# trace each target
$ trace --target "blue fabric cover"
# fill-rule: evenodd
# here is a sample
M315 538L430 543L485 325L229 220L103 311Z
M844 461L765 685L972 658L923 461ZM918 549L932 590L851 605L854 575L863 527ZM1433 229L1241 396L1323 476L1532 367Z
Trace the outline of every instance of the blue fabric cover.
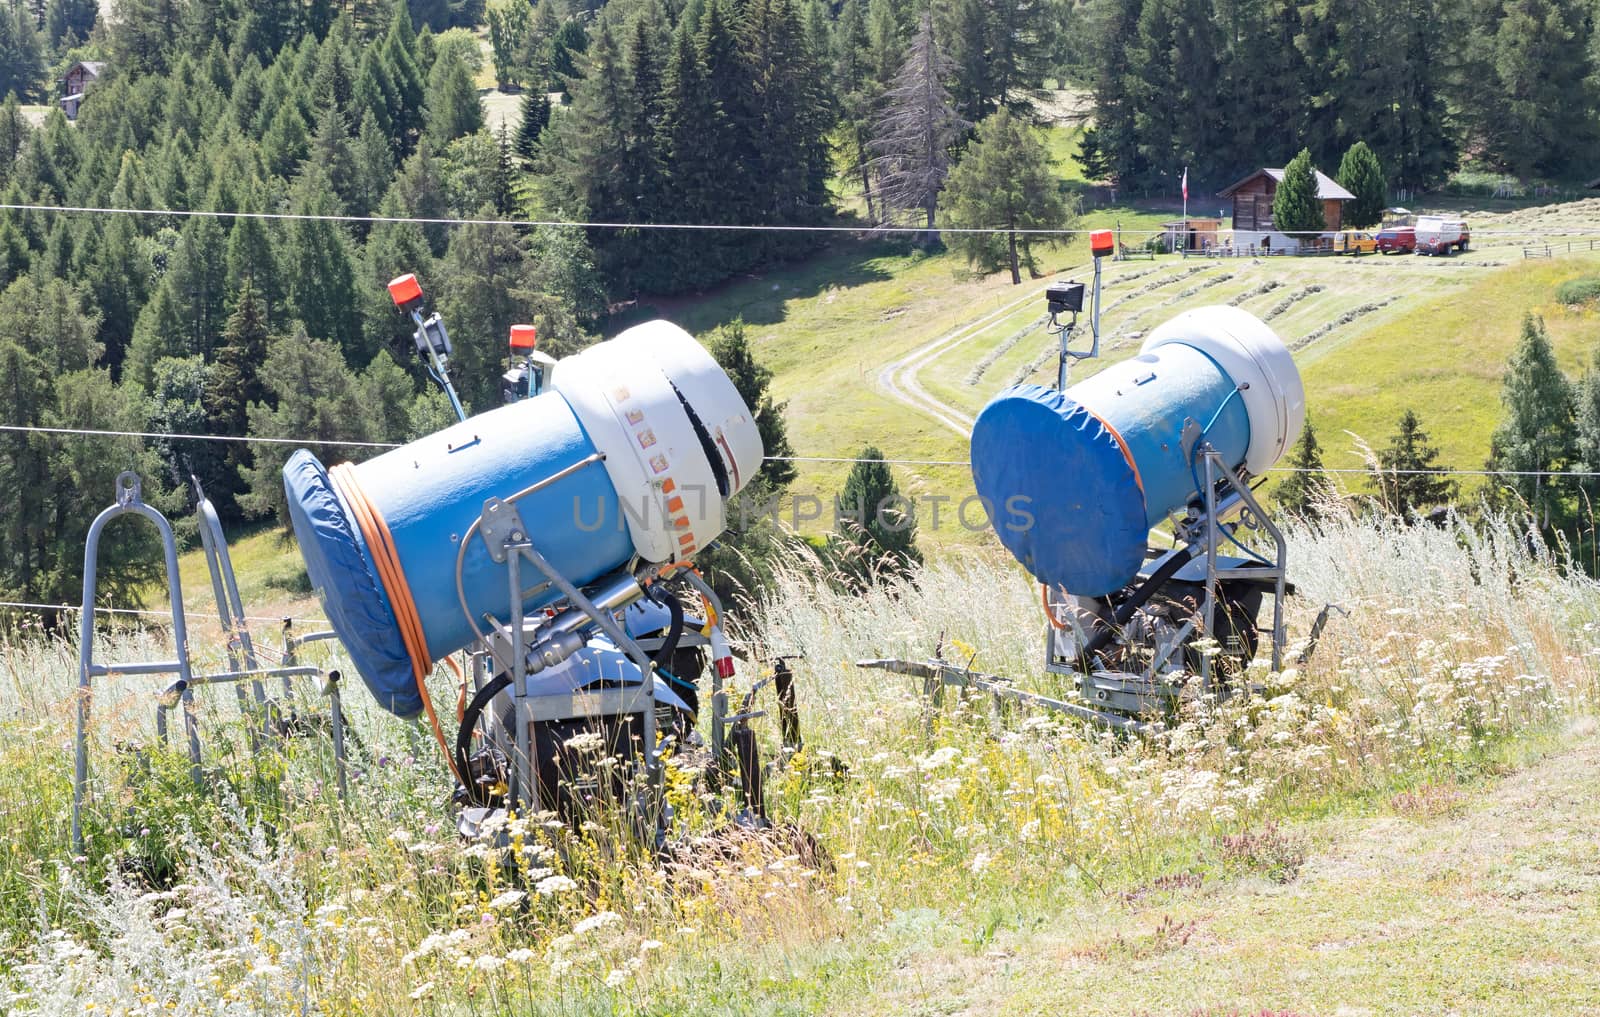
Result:
M1087 597L1102 595L1122 587L1143 563L1147 533L1145 500L1136 476L1114 434L1094 414L1061 391L1036 385L1018 385L1001 392L979 414L970 439L973 480L1002 544L1039 580Z
M312 585L317 591L327 616L365 684L382 707L406 719L417 715L423 709L409 658L392 608L362 537L321 463L308 450L296 450L284 467L283 474L291 520Z

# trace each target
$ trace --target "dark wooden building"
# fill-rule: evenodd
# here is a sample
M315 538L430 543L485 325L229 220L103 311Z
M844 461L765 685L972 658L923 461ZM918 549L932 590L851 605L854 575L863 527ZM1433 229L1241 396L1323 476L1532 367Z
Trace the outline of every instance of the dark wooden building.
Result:
M1300 246L1298 240L1286 236L1277 230L1272 217L1272 208L1278 184L1283 180L1284 170L1280 168L1262 168L1218 193L1220 197L1233 199L1233 241L1236 246L1293 249ZM1317 196L1322 201L1326 231L1337 231L1343 228L1342 210L1344 202L1354 199L1354 195L1320 171L1314 171L1317 185Z
M86 91L100 76L105 67L105 63L100 61L79 61L71 66L62 80L63 96L61 103L68 119L75 119Z

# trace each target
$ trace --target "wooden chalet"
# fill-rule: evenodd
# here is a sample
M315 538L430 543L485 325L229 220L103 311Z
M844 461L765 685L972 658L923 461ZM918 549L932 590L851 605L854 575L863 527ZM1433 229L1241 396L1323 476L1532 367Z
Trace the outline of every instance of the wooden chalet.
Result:
M106 65L103 61L78 61L71 66L62 80L63 96L61 100L62 107L69 121L75 119L86 91L102 74Z
M1272 216L1272 208L1277 188L1284 175L1283 168L1262 168L1219 192L1219 197L1233 199L1233 243L1235 247L1256 247L1293 250L1301 246L1301 240L1286 236L1276 229ZM1354 195L1319 170L1314 170L1317 187L1317 196L1323 203L1325 229L1331 232L1343 229L1343 203L1354 199Z

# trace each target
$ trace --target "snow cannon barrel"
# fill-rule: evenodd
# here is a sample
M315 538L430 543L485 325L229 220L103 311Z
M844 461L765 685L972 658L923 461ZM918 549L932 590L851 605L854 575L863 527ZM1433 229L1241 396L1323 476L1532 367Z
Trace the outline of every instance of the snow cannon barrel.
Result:
M1063 392L1035 385L1015 385L996 396L977 417L970 441L975 488L989 508L992 524L1002 543L1039 581L1085 597L1108 594L1134 581L1144 561L1149 529L1199 495L1200 467L1191 452L1202 440L1215 448L1230 467L1258 475L1277 462L1300 431L1304 418L1304 389L1291 354L1271 328L1248 312L1216 305L1185 312L1150 333L1137 357L1110 367Z
M672 324L655 320L559 362L551 388L541 395L492 410L364 462L327 469L307 450L298 450L283 468L289 512L309 575L335 631L371 692L385 708L405 718L423 707L414 671L473 642L487 615L508 619L509 566L494 560L480 519L486 500L497 497L515 509L527 541L567 579L578 586L604 579L609 590L627 585L626 571L635 559L662 564L686 560L724 532L728 500L762 467L763 446L751 411L721 368L693 338ZM525 612L538 611L561 597L529 562L521 571Z

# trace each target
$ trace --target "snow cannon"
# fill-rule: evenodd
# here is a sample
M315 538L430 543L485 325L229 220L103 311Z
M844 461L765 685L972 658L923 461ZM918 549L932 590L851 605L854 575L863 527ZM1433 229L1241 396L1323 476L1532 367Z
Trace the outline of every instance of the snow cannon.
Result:
M728 502L760 468L764 451L751 411L714 359L688 333L662 320L635 327L566 359L544 392L477 415L360 464L325 467L308 450L298 450L283 468L289 511L311 582L317 589L330 622L371 692L387 710L407 718L424 708L417 677L435 661L483 640L499 616L537 620L541 641L528 656L527 669L556 665L582 648L581 627L638 599L652 571L685 561L724 532ZM515 571L526 553L550 572ZM565 610L578 619L564 628Z
M1233 307L1215 306L1187 311L1151 332L1138 354L1062 391L1034 385L1013 386L992 399L977 418L971 437L971 463L976 490L990 508L992 524L1003 545L1046 586L1093 598L1110 594L1134 582L1146 560L1148 531L1165 518L1197 502L1208 487L1198 451L1208 446L1227 470L1257 476L1278 461L1303 426L1305 404L1303 385L1290 353L1272 329L1250 313Z

